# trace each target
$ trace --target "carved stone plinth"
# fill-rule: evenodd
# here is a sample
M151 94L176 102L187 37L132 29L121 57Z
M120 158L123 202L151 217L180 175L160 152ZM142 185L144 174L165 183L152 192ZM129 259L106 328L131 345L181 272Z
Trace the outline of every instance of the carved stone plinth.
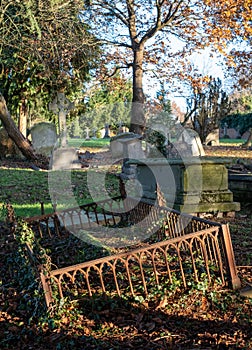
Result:
M177 160L160 159L128 160L127 165L137 165L136 173L136 177L142 188L143 198L147 198L155 201L157 195L156 191L158 183L166 201L166 205L181 212L190 213L225 212L232 212L240 210L240 204L233 201L233 194L228 187L228 172L223 159L215 160L204 158L192 158L188 159L175 159Z

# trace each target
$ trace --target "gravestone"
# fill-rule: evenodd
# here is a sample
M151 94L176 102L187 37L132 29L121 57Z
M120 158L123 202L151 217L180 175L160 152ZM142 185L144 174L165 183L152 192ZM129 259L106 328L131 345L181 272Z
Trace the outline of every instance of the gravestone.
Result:
M223 137L226 138L227 137L227 133L228 125L227 123L224 124L223 133Z
M122 171L119 177L124 180L134 180L136 177L136 165L127 164L128 159L143 159L146 157L144 152L142 148L141 136L133 133L129 133L130 135L121 134L116 136L114 140L110 143L110 147L112 155L112 157L120 157L123 161Z
M117 134L123 133L122 123L120 120L118 124L118 129Z
M93 128L93 137L91 138L96 139L97 138L96 134L97 132L97 128Z
M32 145L36 153L41 154L48 156L50 156L57 140L56 126L53 124L45 122L40 122L42 123L35 124L31 129L31 133Z
M219 128L216 129L212 131L207 135L205 143L206 145L217 146L219 145L219 139L220 137Z
M177 142L174 142L173 144L177 150L180 155L180 156L185 157L195 156L196 157L201 156L205 156L205 152L202 145L201 141L197 132L192 129L188 128L185 128L182 132L178 138Z
M182 159L145 159L145 161L130 159L126 164L126 166L136 167L135 174L137 180L141 185L141 197L154 203L157 197L157 185L159 185L166 201L166 205L178 211L192 214L199 213L233 213L240 210L240 204L233 201L233 194L230 190L228 185L228 173L225 160L221 159L213 159L205 157L200 159L196 157Z
M52 103L49 104L49 109L58 115L59 123L59 131L61 142L61 146L64 147L67 145L67 133L66 120L66 116L74 107L74 103L73 103L68 99L66 97L64 93L65 92L57 92L57 94L55 98Z
M110 145L110 150L113 158L133 158L137 159L146 157L142 149L142 143L140 139L139 141L139 135L137 135L131 132L127 132L129 133L122 133L115 136L111 138Z
M60 148L54 149L50 164L50 168L53 170L59 170L76 169L80 169L81 167L81 163L80 163L78 158L78 154L75 148L73 147L62 147Z

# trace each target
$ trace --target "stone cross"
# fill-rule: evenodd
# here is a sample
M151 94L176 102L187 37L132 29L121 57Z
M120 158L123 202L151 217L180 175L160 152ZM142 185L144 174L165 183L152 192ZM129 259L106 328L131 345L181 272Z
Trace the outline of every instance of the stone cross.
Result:
M86 131L86 140L89 140L90 138L89 134L90 130L87 126Z
M53 113L58 114L59 128L59 132L61 140L61 146L64 147L67 145L67 133L66 120L66 116L74 107L74 103L67 99L64 92L57 92L57 94L54 100L49 104L49 108Z

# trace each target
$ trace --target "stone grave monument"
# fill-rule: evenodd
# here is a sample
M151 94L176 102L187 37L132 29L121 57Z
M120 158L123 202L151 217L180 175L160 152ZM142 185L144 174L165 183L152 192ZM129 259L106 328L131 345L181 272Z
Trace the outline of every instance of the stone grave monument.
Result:
M205 156L205 152L202 145L200 138L197 132L192 129L188 128L185 128L179 136L177 141L172 143L182 157L185 156L191 157L191 156L195 157L201 156Z
M113 158L134 158L136 159L145 157L144 153L142 149L142 143L140 139L140 135L137 135L131 132L126 132L117 135L111 138L110 143L110 150Z
M31 131L32 146L36 153L45 155L46 156L50 156L57 140L56 126L54 124L45 122L41 122L32 126Z
M86 139L85 137L86 140L90 140L90 135L89 134L90 130L87 126L86 131Z
M140 184L138 195L146 200L154 203L157 199L157 189L159 188L163 195L166 205L179 211L192 214L197 214L216 213L219 215L223 213L233 214L240 209L240 204L233 201L233 195L228 186L228 172L225 160L206 157L204 151L197 133L189 129L185 129L173 144L177 151L178 156L171 158L166 157L150 158L146 158L137 150L136 141L134 144L131 139L115 139L116 145L114 152L118 155L119 151L122 153L124 160L121 177L124 180L135 180L136 184ZM121 144L119 149L117 144Z
M214 130L213 130L207 135L205 143L206 145L217 146L220 144L219 141L220 135L219 128L218 128Z
M74 107L74 103L67 99L64 92L57 92L57 94L54 100L49 105L49 109L58 115L59 125L59 133L61 141L61 147L65 147L67 144L67 133L66 120L66 116Z

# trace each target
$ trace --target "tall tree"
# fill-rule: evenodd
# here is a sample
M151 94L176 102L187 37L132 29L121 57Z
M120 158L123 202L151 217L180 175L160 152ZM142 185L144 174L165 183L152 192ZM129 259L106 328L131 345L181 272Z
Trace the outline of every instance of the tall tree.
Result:
M129 125L129 119L130 109L132 97L132 85L128 78L127 80L119 71L111 77L110 77L94 88L89 90L87 103L85 105L86 112L84 115L85 122L87 122L89 127L102 128L105 124L118 125L120 122L124 124Z
M150 0L146 1L140 0L93 0L86 1L87 9L86 13L95 33L99 33L99 36L104 43L110 47L106 59L114 63L115 71L119 68L132 68L133 93L131 123L130 130L142 134L146 124L143 108L145 97L143 89L143 74L148 70L156 70L161 67L160 74L169 74L172 68L174 74L178 73L178 55L183 58L186 53L190 53L195 49L201 49L208 45L213 45L223 53L223 45L237 36L243 37L248 34L247 28L251 17L246 15L250 0L228 1L222 0L215 2L208 0L199 1L191 0Z
M183 124L190 122L194 130L198 133L200 137L202 142L205 143L207 136L214 131L219 128L222 119L224 119L228 114L230 110L230 104L227 93L222 89L222 84L221 80L205 76L207 77L199 77L199 83L193 81L192 90L192 94L187 100L187 111L185 115Z
M83 82L87 79L89 71L93 66L98 55L97 42L94 36L89 33L88 27L79 14L83 4L81 0L52 0L44 1L34 0L14 1L2 0L0 4L0 55L1 59L0 82L0 88L13 115L19 109L20 126L27 117L29 103L39 98L48 104L48 97L59 91L71 92L83 89Z

